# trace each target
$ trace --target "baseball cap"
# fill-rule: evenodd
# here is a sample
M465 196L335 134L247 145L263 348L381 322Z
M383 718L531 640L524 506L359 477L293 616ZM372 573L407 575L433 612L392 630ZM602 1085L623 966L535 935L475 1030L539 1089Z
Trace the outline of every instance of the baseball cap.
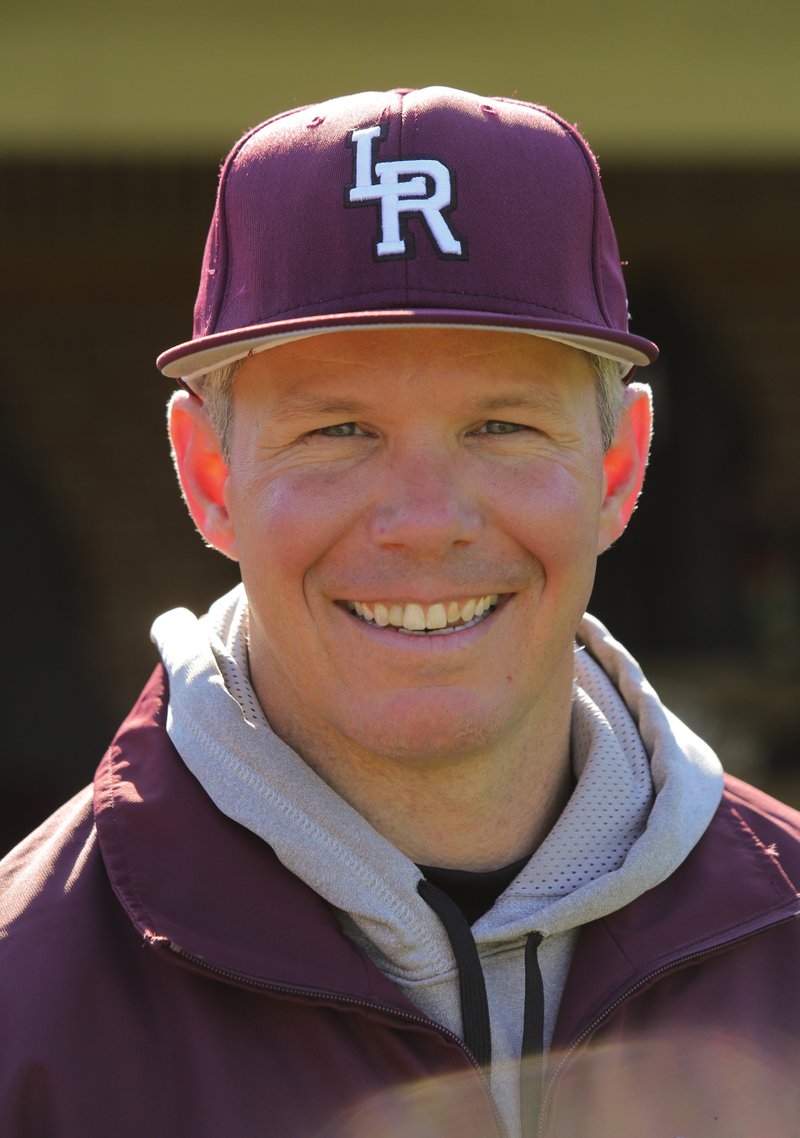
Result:
M548 108L506 98L489 98L446 87L359 93L285 112L252 129L236 144L222 166L215 209L205 249L192 338L162 353L156 363L165 375L190 381L210 370L289 339L350 328L404 325L497 328L543 336L634 366L652 362L659 352L653 343L629 331L626 292L618 248L594 156L580 133Z

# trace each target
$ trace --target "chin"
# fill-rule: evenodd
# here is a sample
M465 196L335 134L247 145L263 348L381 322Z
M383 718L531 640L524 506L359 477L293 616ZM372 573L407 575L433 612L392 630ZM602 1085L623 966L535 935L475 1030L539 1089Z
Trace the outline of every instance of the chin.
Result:
M362 720L358 729L348 733L359 748L386 759L408 763L455 760L484 752L501 743L502 737L509 728L509 718L499 712L496 703L492 709L475 707L466 708L462 705L448 710L440 705L432 714L430 706L416 709L416 714L409 708L384 712L374 720L374 726L366 729Z

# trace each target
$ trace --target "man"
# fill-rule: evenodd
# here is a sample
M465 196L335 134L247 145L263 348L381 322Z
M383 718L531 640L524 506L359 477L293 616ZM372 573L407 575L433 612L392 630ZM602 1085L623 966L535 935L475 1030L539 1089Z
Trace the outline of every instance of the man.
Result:
M80 795L9 858L5 869L2 1134L7 1135L454 1135L746 1135L797 1132L798 817L722 773L714 755L662 706L630 657L586 611L597 556L623 533L641 488L650 437L650 392L631 373L656 358L655 345L630 332L617 247L592 154L576 131L543 107L435 88L356 95L278 116L242 138L225 163L204 261L192 340L161 355L158 365L183 386L170 405L170 435L184 496L203 539L240 563L243 584L199 620L183 609L159 617L152 631L163 661L99 767L93 795Z

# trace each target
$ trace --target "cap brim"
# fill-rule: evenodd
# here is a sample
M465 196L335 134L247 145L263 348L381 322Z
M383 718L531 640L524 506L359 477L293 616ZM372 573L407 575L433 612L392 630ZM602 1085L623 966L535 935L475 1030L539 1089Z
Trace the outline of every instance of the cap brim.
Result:
M658 357L658 348L649 340L629 333L577 322L530 318L502 313L437 309L386 309L380 310L303 317L227 331L185 342L162 353L157 360L157 366L166 377L191 381L212 370L244 358L251 354L292 340L350 329L408 327L492 328L531 334L554 340L632 366L646 366Z

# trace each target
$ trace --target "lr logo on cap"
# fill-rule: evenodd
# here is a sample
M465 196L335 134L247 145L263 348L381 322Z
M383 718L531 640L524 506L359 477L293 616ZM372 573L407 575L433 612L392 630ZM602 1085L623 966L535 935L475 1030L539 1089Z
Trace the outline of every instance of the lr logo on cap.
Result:
M385 136L378 125L351 131L348 142L355 150L355 182L347 189L346 204L357 205L375 203L379 208L379 236L374 246L376 259L414 257L414 243L412 235L407 232L406 215L420 214L438 255L448 259L467 259L466 242L455 235L446 217L447 212L454 206L454 178L446 165L437 159L419 158L373 162L374 142Z

